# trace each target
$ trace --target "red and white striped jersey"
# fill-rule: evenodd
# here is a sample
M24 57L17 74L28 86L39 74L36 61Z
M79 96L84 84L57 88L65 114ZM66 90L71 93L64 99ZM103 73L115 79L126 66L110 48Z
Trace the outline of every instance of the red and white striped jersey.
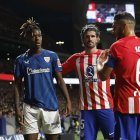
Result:
M114 96L114 111L118 111L123 113L127 113L131 114L140 113L140 38L139 38L135 36L129 36L119 40L113 44L112 45L110 51L112 58L114 58L115 62L115 66L114 69L116 77Z
M110 90L110 79L108 79L105 81L101 81L98 76L97 73L97 59L101 52L101 50L99 50L95 53L86 55L85 52L77 53L68 58L62 65L62 70L63 74L69 73L70 72L75 71L79 78L80 86L80 102L81 110L85 110L102 109L108 109L113 108L113 103L112 96Z

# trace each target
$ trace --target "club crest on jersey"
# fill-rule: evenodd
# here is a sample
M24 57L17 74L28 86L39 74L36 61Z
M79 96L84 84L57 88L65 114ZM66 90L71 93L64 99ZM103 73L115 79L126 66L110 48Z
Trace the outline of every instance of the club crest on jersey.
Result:
M44 60L48 63L50 61L50 57L44 57Z

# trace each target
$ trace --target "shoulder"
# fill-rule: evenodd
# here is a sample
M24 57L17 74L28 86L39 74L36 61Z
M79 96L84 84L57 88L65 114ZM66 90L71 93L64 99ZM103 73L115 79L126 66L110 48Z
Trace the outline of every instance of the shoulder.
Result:
M58 57L57 53L53 51L49 50L47 50L43 49L43 54L50 57Z
M17 56L15 60L19 62L21 62L27 55L27 50L26 52L18 56Z
M51 55L52 54L56 54L54 51L43 49L43 53L50 54Z
M111 49L112 48L120 49L118 48L124 46L129 43L133 40L140 39L138 37L132 36L128 36L123 38L122 38L118 40L111 45Z
M85 54L82 52L78 53L76 53L71 55L68 59L70 60L74 60L80 57L81 56L83 56Z
M85 54L84 50L83 52L76 53L71 56L75 57L79 57L84 55Z

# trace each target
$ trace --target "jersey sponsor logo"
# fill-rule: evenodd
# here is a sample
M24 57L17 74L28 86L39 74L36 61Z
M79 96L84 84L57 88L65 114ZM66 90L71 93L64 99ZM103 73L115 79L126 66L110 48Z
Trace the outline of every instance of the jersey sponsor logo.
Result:
M89 77L93 77L94 75L94 67L92 66L88 66L86 70L86 75Z
M89 65L86 69L86 74L84 74L85 78L85 82L98 82L98 81L97 77L96 79L92 77L94 77L94 67L91 65Z
M140 46L135 46L135 48L136 52L140 52Z
M44 59L47 63L50 62L50 57L44 57Z
M58 67L61 67L61 63L59 59L57 59L57 63Z
M42 73L50 72L50 69L49 68L43 69L39 68L41 69L35 69L27 68L27 74L29 75L33 74Z

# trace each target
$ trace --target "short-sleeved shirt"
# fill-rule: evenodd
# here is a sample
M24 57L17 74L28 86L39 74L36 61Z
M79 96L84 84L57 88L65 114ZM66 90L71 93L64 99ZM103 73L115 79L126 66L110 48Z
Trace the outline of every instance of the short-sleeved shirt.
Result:
M78 76L80 84L80 106L81 110L85 110L104 109L108 109L113 108L113 101L112 96L110 90L110 81L109 77L106 81L101 81L97 73L97 59L101 52L101 50L99 50L95 53L91 54L85 54L85 52L77 53L73 55L69 58L62 64L62 73L65 74L74 71Z
M33 105L42 108L50 110L57 110L58 108L58 101L56 95L55 86L53 82L53 74L56 72L62 71L61 63L60 62L58 57L56 53L53 52L48 50L42 49L42 51L38 54L29 54L29 51L28 51L21 55L16 58L15 64L15 68L14 73L15 77L20 78L24 78L24 102L30 105Z
M132 114L136 113L140 113L140 38L139 38L135 36L129 36L119 40L113 44L112 45L110 51L110 55L109 60L106 64L106 66L113 67L116 77L114 99L114 110L117 111L124 113L128 113Z

